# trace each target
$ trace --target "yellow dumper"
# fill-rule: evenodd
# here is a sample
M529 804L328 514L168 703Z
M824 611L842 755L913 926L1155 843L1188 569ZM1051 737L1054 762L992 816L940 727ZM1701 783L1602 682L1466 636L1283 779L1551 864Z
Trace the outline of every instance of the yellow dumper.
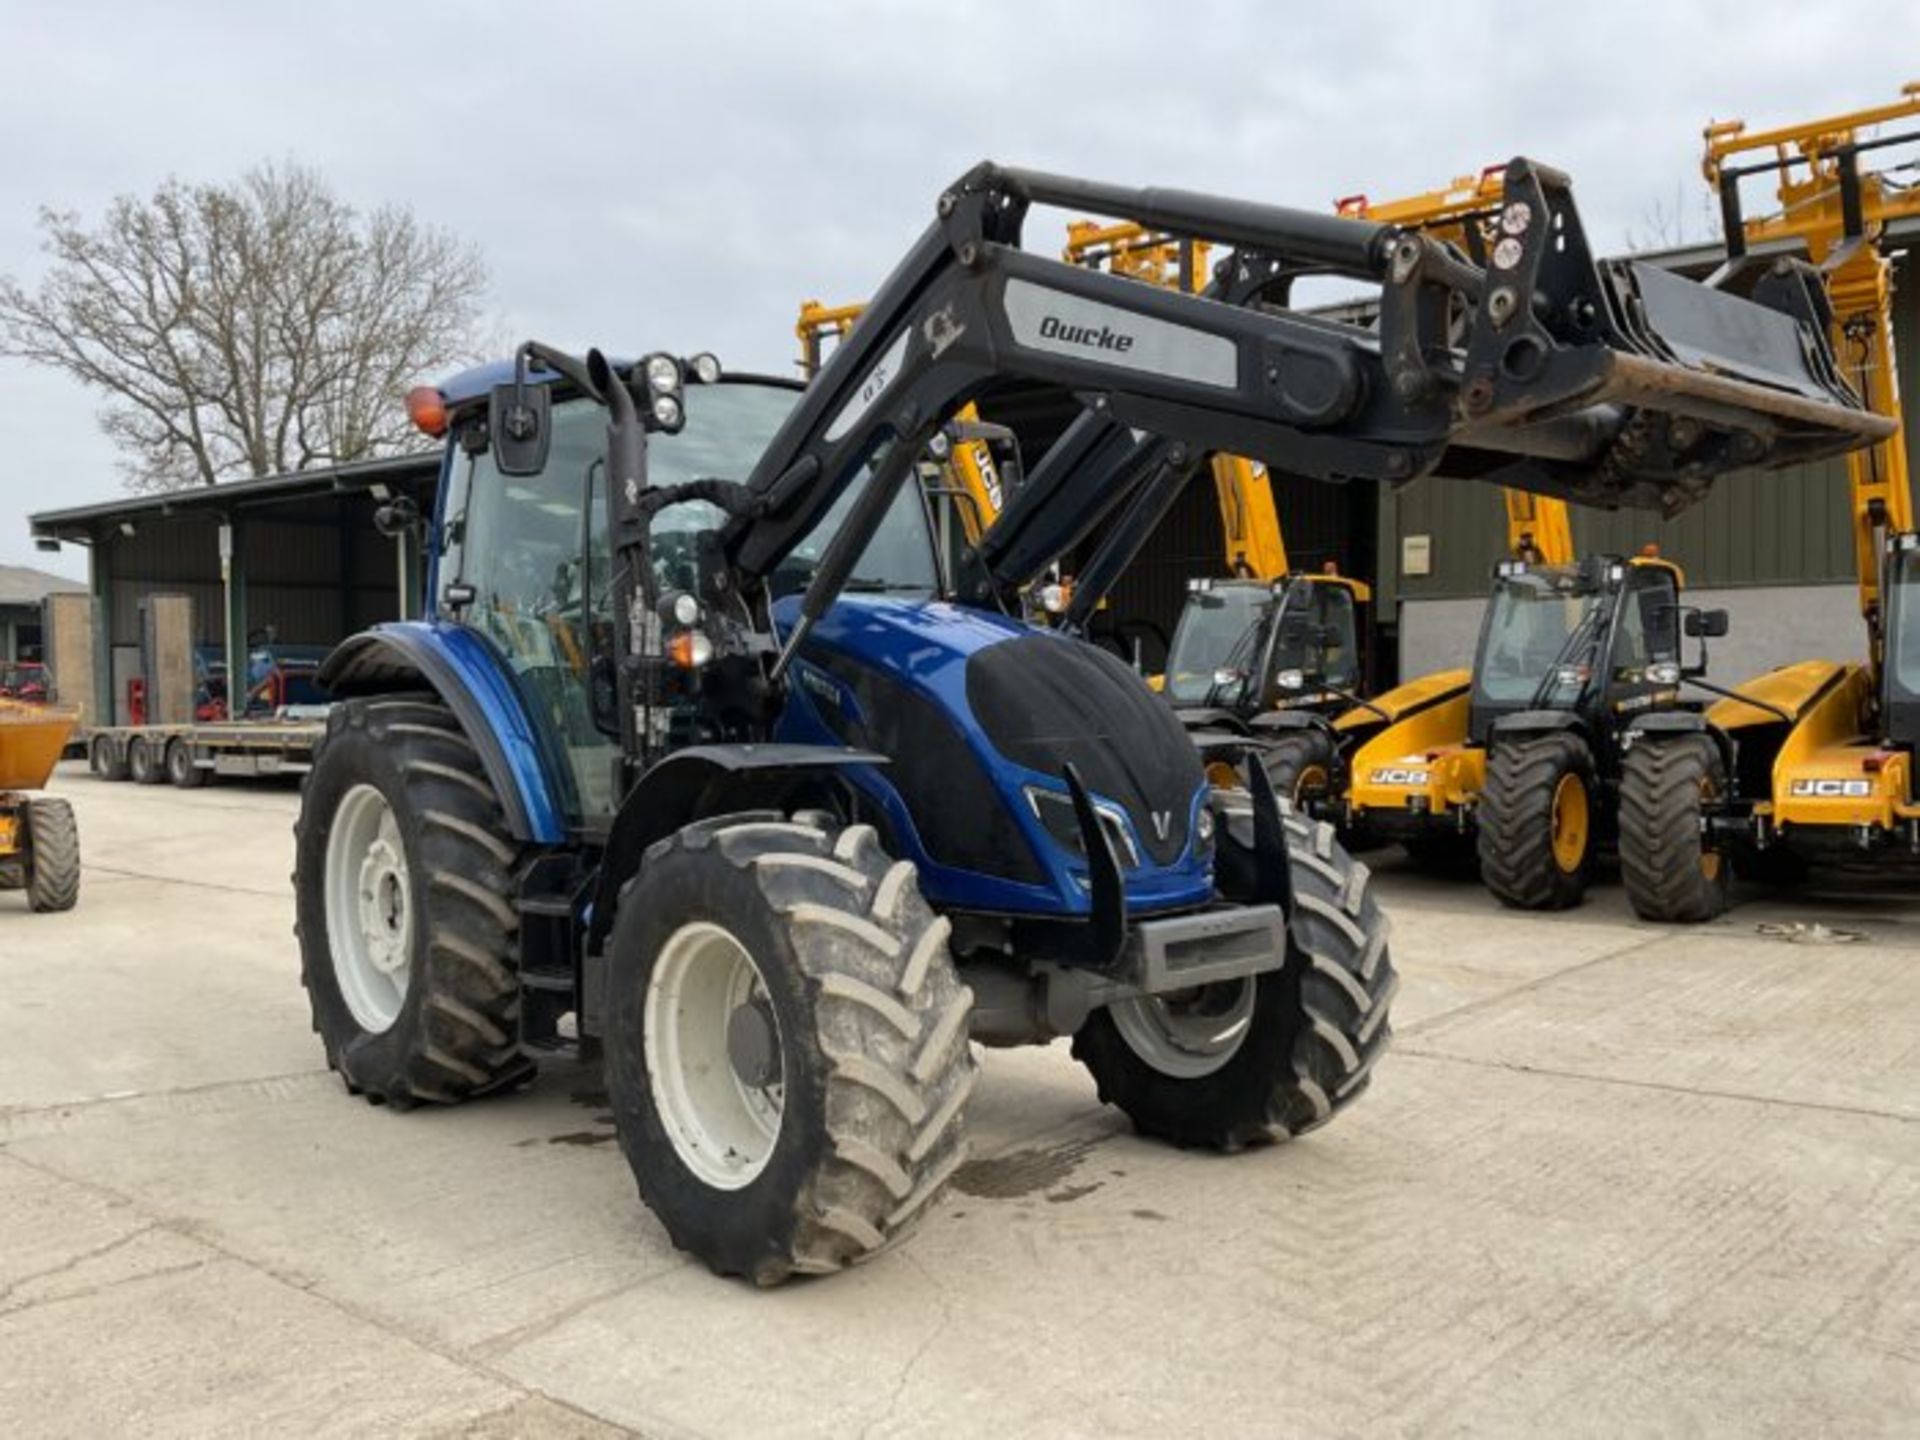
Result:
M77 826L68 802L50 796L20 792L43 790L77 722L72 712L0 697L0 889L26 889L30 908L38 913L70 910L77 901L80 878L80 857Z

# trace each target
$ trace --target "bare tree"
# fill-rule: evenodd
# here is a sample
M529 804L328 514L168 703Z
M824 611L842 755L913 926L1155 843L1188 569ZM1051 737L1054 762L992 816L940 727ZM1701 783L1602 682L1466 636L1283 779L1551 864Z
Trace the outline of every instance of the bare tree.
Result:
M51 265L37 292L0 276L0 352L59 369L110 397L100 423L124 453L129 484L135 489L172 489L366 458L411 447L419 438L405 422L404 391L421 377L471 356L486 275L477 251L395 207L357 214L311 169L263 166L230 185L190 185L171 179L146 200L121 196L94 230L73 213L41 211Z

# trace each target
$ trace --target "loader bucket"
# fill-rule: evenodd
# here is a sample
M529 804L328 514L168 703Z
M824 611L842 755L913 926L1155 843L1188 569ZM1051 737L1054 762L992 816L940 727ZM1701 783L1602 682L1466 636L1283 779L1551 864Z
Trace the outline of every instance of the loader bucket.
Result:
M0 791L44 789L77 723L77 716L72 712L0 699Z

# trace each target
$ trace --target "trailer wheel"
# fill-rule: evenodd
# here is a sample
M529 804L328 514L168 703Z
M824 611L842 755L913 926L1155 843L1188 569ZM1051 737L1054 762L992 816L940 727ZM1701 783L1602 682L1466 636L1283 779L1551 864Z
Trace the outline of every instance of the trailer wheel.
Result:
M166 770L157 745L146 736L135 736L130 739L127 748L127 768L129 777L135 784L148 785L163 783L166 778Z
M1295 810L1305 812L1311 803L1324 801L1331 791L1336 765L1333 747L1327 736L1318 730L1308 729L1284 735L1252 753L1247 762L1263 764L1277 796L1290 802Z
M1623 759L1620 793L1619 850L1623 881L1634 911L1643 919L1676 923L1698 923L1716 918L1728 908L1732 860L1723 848L1708 843L1702 808L1727 792L1727 776L1719 748L1709 736L1695 734L1660 740L1642 736Z
M104 781L125 781L128 777L128 766L124 752L116 746L111 735L96 735L91 742L89 752L89 763L93 774Z
M350 1092L403 1108L425 1101L448 1103L519 1086L534 1070L518 1046L519 995L515 877L522 856L474 749L450 711L436 700L381 697L336 704L304 787L296 827L296 930L315 1031Z
M1367 1089L1374 1065L1390 1043L1389 1009L1398 984L1388 951L1388 923L1373 896L1368 868L1345 853L1330 825L1290 813L1284 817L1295 901L1284 966L1252 978L1118 1003L1096 1012L1073 1038L1073 1054L1091 1071L1101 1100L1124 1111L1140 1133L1182 1145L1230 1152L1307 1133L1328 1121ZM1226 899L1246 899L1240 887L1252 873L1252 809L1245 797L1214 793L1220 884Z
M1581 903L1590 878L1594 849L1595 764L1584 739L1562 731L1505 741L1492 746L1477 814L1481 871L1488 888L1505 906L1535 910L1565 909Z
M762 812L696 822L655 845L621 898L612 933L605 1045L609 1089L622 1145L643 1199L677 1245L720 1273L772 1286L794 1274L836 1271L904 1238L966 1157L963 1110L977 1073L967 1037L972 993L959 981L946 944L950 926L921 899L911 862L889 860L870 825L825 830Z
M168 746L166 752L166 773L169 780L175 787L185 789L199 788L205 785L211 773L195 765L192 743L184 738L176 738Z
M38 913L71 911L77 902L81 880L80 848L77 824L70 806L65 800L43 797L27 801L25 808L28 851L26 885L30 909Z

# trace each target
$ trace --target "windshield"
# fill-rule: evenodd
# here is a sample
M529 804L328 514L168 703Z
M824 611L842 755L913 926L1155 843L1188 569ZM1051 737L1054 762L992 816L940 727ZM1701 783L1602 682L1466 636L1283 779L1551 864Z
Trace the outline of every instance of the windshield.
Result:
M1601 630L1608 595L1572 570L1533 569L1519 575L1501 576L1496 583L1475 667L1475 684L1481 698L1499 704L1570 704L1591 676L1593 641Z
M910 477L899 489L887 513L853 569L842 593L889 593L928 597L940 590L922 487ZM782 561L770 577L770 590L776 599L805 590L830 540L838 532L856 496L870 479L870 474L850 484L804 540Z
M1895 690L1907 697L1920 698L1920 549L1896 551L1890 577L1890 597L1889 664Z
M1183 703L1219 703L1226 689L1238 693L1248 670L1258 661L1259 622L1272 592L1261 585L1233 585L1189 592L1169 648L1164 693L1172 700Z

